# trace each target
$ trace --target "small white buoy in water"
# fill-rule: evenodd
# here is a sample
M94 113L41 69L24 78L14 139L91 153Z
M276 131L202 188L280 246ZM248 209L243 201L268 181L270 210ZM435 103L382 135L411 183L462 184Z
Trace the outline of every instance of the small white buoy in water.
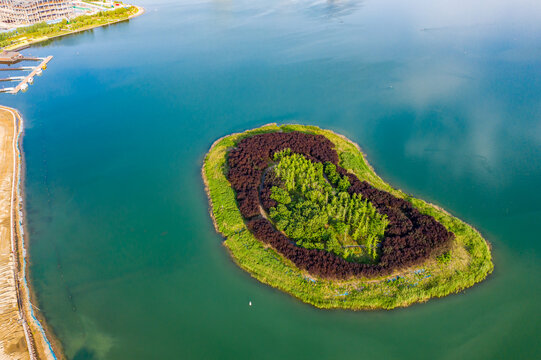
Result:
M250 300L249 302L249 306L252 306L252 302Z

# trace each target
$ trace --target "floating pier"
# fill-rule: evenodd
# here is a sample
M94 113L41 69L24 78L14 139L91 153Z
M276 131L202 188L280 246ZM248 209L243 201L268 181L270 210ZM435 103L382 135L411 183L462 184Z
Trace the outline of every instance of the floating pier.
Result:
M54 57L49 56L45 58L24 58L24 60L41 61L39 65L35 66L12 68L1 68L0 71L25 71L32 70L29 74L25 76L18 76L5 78L0 80L0 82L15 81L20 81L19 84L14 87L0 89L0 93L5 93L16 94L20 91L23 91L27 89L29 85L33 83L34 77L36 75L40 75L43 70L47 68L47 63Z
M6 67L8 68L0 68L0 71L15 71L30 70L34 69L34 67L28 66L24 67L20 67L14 68Z
M0 82L7 82L16 81L20 81L24 80L25 77L23 76L15 76L11 77L5 78L0 79Z

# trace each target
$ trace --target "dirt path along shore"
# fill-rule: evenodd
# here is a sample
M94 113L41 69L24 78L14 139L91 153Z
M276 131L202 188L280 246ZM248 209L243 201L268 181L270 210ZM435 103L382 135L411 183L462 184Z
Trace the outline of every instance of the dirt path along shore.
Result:
M49 339L55 339L47 333L38 319L38 314L31 302L30 288L27 282L27 259L24 239L23 222L23 208L20 182L22 163L22 158L19 149L19 142L22 136L23 120L16 110L0 105L0 256L0 360L56 360L64 358L59 344L52 345Z
M0 359L30 359L26 338L17 302L17 295L14 270L16 258L12 248L11 237L11 221L10 217L11 207L11 200L14 177L14 153L13 144L16 133L16 120L10 112L0 107L0 235Z

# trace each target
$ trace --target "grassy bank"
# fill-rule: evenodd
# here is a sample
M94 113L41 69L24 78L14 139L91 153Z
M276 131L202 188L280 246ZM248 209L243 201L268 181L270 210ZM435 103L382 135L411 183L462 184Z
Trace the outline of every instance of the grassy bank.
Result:
M260 128L224 137L213 144L205 158L202 171L211 205L211 212L216 228L226 239L225 243L236 263L260 281L287 292L305 302L322 308L369 309L390 309L409 305L416 302L422 302L434 297L440 297L460 291L481 281L493 270L490 251L487 243L475 229L444 211L419 199L415 199L385 183L373 170L366 161L358 146L347 139L330 131L311 126L293 125L268 125ZM456 236L450 251L437 259L432 259L421 265L384 278L358 278L345 281L333 281L316 278L300 270L275 251L254 238L246 228L235 199L235 195L226 177L226 152L241 139L254 134L273 131L299 131L324 135L333 142L340 157L340 165L376 187L408 200L423 213L432 215Z
M75 18L69 21L65 20L55 24L40 23L29 26L16 29L15 30L0 34L0 46L6 50L15 50L28 45L44 41L52 38L74 33L126 20L142 12L142 9L135 6L131 6L126 8L122 7L114 10L106 11L102 11L92 15L83 15Z

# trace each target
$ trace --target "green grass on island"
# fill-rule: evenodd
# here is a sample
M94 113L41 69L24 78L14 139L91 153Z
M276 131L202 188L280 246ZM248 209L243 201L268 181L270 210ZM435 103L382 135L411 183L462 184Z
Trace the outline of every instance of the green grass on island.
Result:
M47 40L51 38L69 34L104 25L126 20L137 13L139 9L135 6L128 6L106 11L101 11L91 15L81 15L70 20L66 20L53 24L48 24L44 22L24 27L21 27L11 31L0 33L0 46L6 50L14 49L31 44Z
M217 230L226 238L224 242L236 263L260 281L286 292L303 301L320 308L367 309L389 309L401 307L458 292L483 280L493 271L493 265L488 244L474 228L436 206L410 196L384 182L368 164L358 146L342 136L313 126L272 124L242 133L229 135L215 142L205 157L202 172L210 202L210 212ZM235 194L227 178L227 153L240 139L257 134L277 131L298 131L323 135L333 142L340 159L341 166L375 187L407 200L422 213L431 215L455 235L449 250L419 266L400 270L389 276L374 278L354 278L346 280L332 280L319 278L299 269L273 249L259 241L248 231L236 203ZM360 199L347 197L339 190L347 185L342 178L333 177L332 170L310 162L306 159L283 152L275 158L275 166L281 179L297 179L279 190L273 188L272 196L280 204L270 213L271 221L294 241L299 240L297 245L312 248L323 248L349 260L365 262L377 261L377 245L386 226L385 218L372 212L373 207ZM310 216L312 226L319 231L318 235L334 240L321 243L316 236L304 238L295 225L304 206L306 215L315 206L325 210L321 218ZM317 191L301 196L304 191L299 191L308 180ZM301 175L292 170L291 162L296 162L296 169L301 162L307 175ZM329 182L334 183L338 191L329 186Z

